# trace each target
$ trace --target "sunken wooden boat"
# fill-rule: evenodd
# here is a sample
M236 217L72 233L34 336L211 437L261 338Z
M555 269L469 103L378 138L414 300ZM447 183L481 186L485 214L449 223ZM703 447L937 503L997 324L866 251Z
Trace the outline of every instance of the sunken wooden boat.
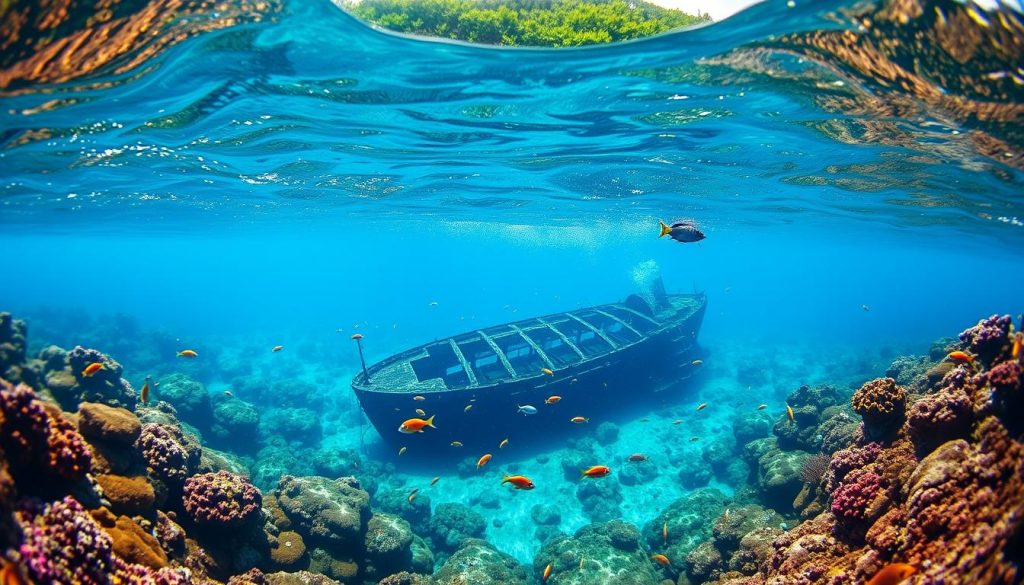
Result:
M519 445L585 429L642 404L653 395L674 403L673 393L701 366L692 362L701 356L697 340L707 304L705 294L666 294L658 281L650 295L632 294L622 302L573 310L472 331L415 347L369 366L352 380L352 387L366 415L388 445L397 450L406 446L409 455L468 457L496 451L503 438ZM414 434L398 432L403 420L419 416L415 411L421 408L436 426ZM556 404L545 403L550 396L562 397ZM526 414L521 407L533 407L537 414ZM570 422L573 417L584 417L588 422Z

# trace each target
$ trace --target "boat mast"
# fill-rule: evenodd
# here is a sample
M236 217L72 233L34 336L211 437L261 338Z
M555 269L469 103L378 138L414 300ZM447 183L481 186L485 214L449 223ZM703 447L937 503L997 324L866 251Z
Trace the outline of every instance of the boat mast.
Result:
M369 378L365 363L363 351L361 345L362 334L356 333L351 336L351 340L352 339L356 341L364 377L367 383L369 383Z

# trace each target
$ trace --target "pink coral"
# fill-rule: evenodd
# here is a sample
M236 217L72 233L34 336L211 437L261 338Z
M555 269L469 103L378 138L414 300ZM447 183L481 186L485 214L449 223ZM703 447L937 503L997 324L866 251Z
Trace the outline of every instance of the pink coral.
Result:
M869 443L861 447L853 446L836 452L832 457L824 477L826 491L831 492L836 489L848 473L856 469L862 468L875 461L882 450L880 443Z
M191 518L199 524L219 526L236 526L258 516L262 503L262 497L260 491L244 477L221 470L220 471L196 475L187 480L184 487L184 505Z
M884 493L882 478L875 473L861 469L855 469L848 474L832 494L831 510L838 519L845 520L862 520L872 517L872 511L877 507L873 504L877 498Z
M1022 379L1024 379L1024 368L1016 361L1005 361L995 366L989 371L987 375L989 383L999 392L1003 393L1020 392L1022 387Z
M156 423L150 423L143 426L137 445L142 452L147 462L150 473L157 478L179 484L186 479L195 468L196 463L182 443L180 435L181 431L174 426Z
M91 469L92 453L77 429L56 407L49 407L39 400L31 388L23 384L14 386L0 379L0 409L2 424L0 428L0 445L13 457L16 464L33 467L69 480L82 479Z
M63 478L70 480L82 479L91 470L92 456L90 449L74 425L58 412L51 415L49 422L48 448L50 469Z

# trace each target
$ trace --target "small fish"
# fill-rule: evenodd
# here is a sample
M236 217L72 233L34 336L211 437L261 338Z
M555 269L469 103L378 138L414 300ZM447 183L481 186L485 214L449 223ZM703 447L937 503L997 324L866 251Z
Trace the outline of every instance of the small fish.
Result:
M143 405L147 406L148 404L150 389L148 376L146 380L140 391L140 398Z
M413 488L410 493L410 495L414 495L418 493L419 489L417 488Z
M550 396L546 399L545 400L545 404L554 404L559 402L562 398L563 397L556 395L552 395L554 396Z
M691 362L691 365L698 366L703 364L704 363L703 360L699 359L696 359Z
M453 441L449 444L453 447L459 448L463 447L463 443L459 441Z
M398 429L399 432L409 434L423 432L425 427L435 428L437 427L433 424L434 416L434 415L425 420L420 418L410 418L403 422Z
M656 554L651 556L651 559L663 566L667 566L670 564L670 560L665 555L661 554Z
M862 304L861 307L863 311L868 312L870 311L870 307L868 305L864 304Z
M407 498L409 503L412 504L415 499L417 494L415 493L411 493Z
M177 357L195 358L198 357L198 353L193 350L189 349L185 349L177 352Z
M433 485L437 484L440 479L440 477L438 476L432 479L430 483L430 486L435 486Z
M696 442L700 440L700 437L698 436L691 436L689 440L691 441L689 442Z
M763 403L758 406L756 410L762 410L766 408L767 406L768 405Z
M517 412L521 412L525 415L532 415L537 413L537 409L531 405L517 405Z
M793 423L795 422L795 418L793 409L787 403L786 407L787 415L790 422Z
M662 536L663 534L663 541L666 545L667 543L668 533L667 520L663 525Z
M598 478L607 476L611 471L609 467L602 465L596 465L584 470L583 469L581 477Z
M550 369L545 367L540 369L540 371L542 374L550 376L554 376L554 372Z
M427 399L423 396L421 395L417 395L413 397L414 402L415 401L423 401Z
M105 368L104 364L100 362L93 362L84 368L81 374L84 377L91 377L99 371Z
M578 379L574 377L570 380L570 384L574 384L578 382Z
M352 341L353 340L358 340L356 341L363 339L363 335L359 333L356 333L351 336Z
M506 482L511 484L516 490L532 490L535 486L533 482L527 477L520 475L511 475L513 476L504 475L500 485L504 485Z
M663 222L659 222L661 228L659 238L668 235L673 239L681 243L689 243L698 242L706 238L705 234L699 229L694 220L688 219L674 221L670 226Z
M570 419L570 422L577 424L581 424L590 422L589 421L589 419L581 416L577 416Z
M701 403L701 404L697 406L696 410L699 411L700 411L706 408L709 405L706 403Z
M947 355L947 359L955 362L973 364L975 357L965 352L959 350L951 352Z
M436 301L430 301L428 305L428 306L435 307L439 305L440 304Z
M400 456L404 455L404 454L407 450L407 448L408 447L404 446L399 449L398 454Z
M671 423L674 425L678 425L682 423L683 421L680 419L676 419Z
M865 585L896 585L900 583L917 572L916 567L903 563L893 563L884 567L869 580Z
M627 460L631 462L640 462L647 461L648 457L642 453L635 453L628 456Z
M272 353L281 352L279 351L283 350L283 345L277 345L272 348Z
M422 417L426 416L425 410L418 408L414 410L418 416Z
M488 463L492 457L491 453L487 453L480 458L477 463L476 466L478 470Z
M730 508L726 508L726 509L723 515L725 521L728 522L730 517L731 512Z
M468 404L464 409L464 412L467 413L471 410L473 406L472 404Z
M641 422L645 423L649 422L649 418L648 417L640 418Z
M582 570L583 570L584 565L585 557L581 557L579 565L579 569Z
M509 439L505 438L507 439L503 439L499 444L499 449L501 449L505 447L509 443Z
M1021 354L1021 349L1024 344L1024 332L1018 332L1013 335L1013 339L1014 339L1011 351L1011 359L1015 360L1019 358Z
M223 393L224 396L229 397L229 398L234 397L233 393L229 390L225 390Z
M552 564L548 563L543 572L542 577L542 582L546 582L549 578L552 572Z

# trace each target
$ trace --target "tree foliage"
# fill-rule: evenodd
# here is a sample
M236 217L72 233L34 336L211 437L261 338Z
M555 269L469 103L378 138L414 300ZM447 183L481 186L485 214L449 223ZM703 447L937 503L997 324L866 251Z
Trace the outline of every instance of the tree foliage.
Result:
M363 0L357 3L350 3L348 9L356 16L390 30L488 44L530 46L578 46L626 40L648 36L676 28L711 21L710 16L704 14L692 15L637 0Z

